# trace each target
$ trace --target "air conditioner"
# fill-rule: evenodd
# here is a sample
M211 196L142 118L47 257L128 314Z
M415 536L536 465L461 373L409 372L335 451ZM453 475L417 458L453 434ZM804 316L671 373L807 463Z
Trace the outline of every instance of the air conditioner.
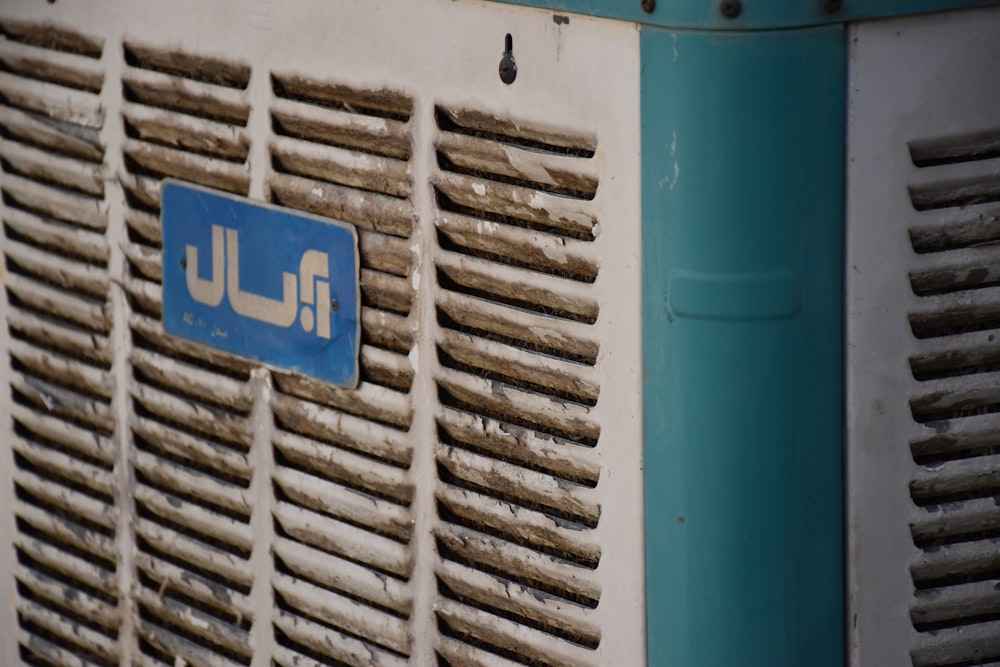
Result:
M998 471L996 259L1000 101L996 80L1000 10L949 0L888 3L668 2L419 0L216 0L210 3L11 1L0 7L1 418L0 523L0 665L384 665L887 665L951 667L1000 664Z

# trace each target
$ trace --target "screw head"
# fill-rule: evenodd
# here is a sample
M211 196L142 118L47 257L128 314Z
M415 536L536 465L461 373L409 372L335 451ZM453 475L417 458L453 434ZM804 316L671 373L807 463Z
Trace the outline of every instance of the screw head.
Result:
M742 10L742 3L738 0L723 0L720 4L720 12L727 18L733 19L739 16Z
M641 6L643 10L647 13L654 13L656 6L656 0L641 0Z
M509 85L516 79L517 69L513 56L509 54L505 54L502 58L499 65L499 75L502 82Z
M180 259L180 264L182 268L186 269L187 267L187 261L186 256Z
M823 7L825 12L832 14L837 12L841 10L843 6L843 0L823 0Z

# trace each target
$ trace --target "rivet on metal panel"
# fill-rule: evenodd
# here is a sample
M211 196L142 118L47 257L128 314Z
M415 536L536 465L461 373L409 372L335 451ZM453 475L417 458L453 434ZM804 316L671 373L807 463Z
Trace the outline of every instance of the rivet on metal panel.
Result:
M656 0L641 0L641 5L643 10L648 13L654 13L656 6Z
M720 12L726 17L732 19L738 17L742 10L742 3L738 0L723 0L720 4Z
M339 309L339 303L337 299L332 299L331 302L331 308L333 312L337 312Z
M825 12L832 14L837 12L841 10L843 6L843 0L823 0L823 7Z
M182 268L186 269L187 267L187 261L186 257L182 257L180 260L180 264Z
M505 49L499 65L499 75L502 82L509 85L516 79L517 69L513 54L513 45L512 35L508 33L505 38Z

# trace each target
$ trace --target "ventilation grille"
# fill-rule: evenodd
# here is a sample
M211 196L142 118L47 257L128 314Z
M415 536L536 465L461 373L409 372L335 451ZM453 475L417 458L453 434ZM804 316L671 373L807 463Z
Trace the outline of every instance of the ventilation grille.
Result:
M25 663L116 665L119 620L114 461L110 329L107 226L102 169L103 149L97 136L104 120L97 98L102 86L101 42L48 26L4 22L0 26L0 156L4 207L3 234L10 349L14 462L18 607L20 654Z
M919 305L909 315L912 331L918 339L918 352L909 359L919 389L909 402L914 419L935 434L911 442L911 451L918 468L910 483L911 496L922 513L910 526L914 542L924 553L910 568L916 590L910 619L925 641L911 653L914 665L935 667L995 664L1000 658L1000 499L1000 340L1000 188L999 131L969 136L911 143L911 156L919 171L909 190L918 221L910 230L911 245L917 254L908 278Z
M438 654L447 665L485 664L582 665L591 663L601 635L591 615L601 596L592 576L602 552L592 533L601 515L595 492L600 476L595 450L601 431L593 412L600 390L596 375L598 302L592 284L599 273L594 241L600 230L591 203L598 185L590 141L535 131L479 113L438 108L437 158L440 170L433 181L438 204L437 313L441 330L436 344L440 367L437 378L440 399L437 502L441 522L435 532L439 554L437 615L442 636Z
M255 541L250 522L253 505L249 492L253 473L247 457L253 438L248 363L166 335L160 322L162 299L161 234L159 216L161 179L173 177L244 195L249 184L246 87L251 73L246 66L126 42L121 116L126 136L123 143L127 268L126 289L130 297L132 428L135 486L134 492L139 648L146 664L174 665L177 655L215 665L248 665L252 652L248 636L255 612L248 598L253 581L249 560Z
M410 240L417 219L410 199L411 100L392 91L363 91L340 85L278 75L272 78L273 90L270 193L273 202L352 223L357 228L361 260L362 334L360 386L354 391L342 390L289 373L275 372L275 490L277 495L274 591L279 608L275 620L279 648L278 663L292 667L305 658L351 664L403 664L410 651L411 577L412 488L407 473L413 455L408 433L411 424L413 368L407 355L413 346L413 258Z

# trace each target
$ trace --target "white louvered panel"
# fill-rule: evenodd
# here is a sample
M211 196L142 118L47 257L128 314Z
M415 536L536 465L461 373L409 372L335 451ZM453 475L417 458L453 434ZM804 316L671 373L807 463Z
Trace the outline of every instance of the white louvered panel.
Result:
M274 592L281 612L275 623L280 651L294 661L319 658L363 665L374 655L405 657L410 651L409 619L412 605L408 585L413 562L407 553L414 521L411 510L412 486L405 473L414 453L408 434L412 409L410 393L414 372L407 355L412 346L413 256L408 240L415 227L415 212L409 199L413 186L409 170L412 101L390 91L365 91L334 83L276 73L272 78L275 102L271 112L273 135L269 145L273 171L268 185L274 202L356 224L361 261L362 335L360 384L356 390L343 390L289 373L274 373L277 391L272 406L277 428L273 440L277 468L273 479L280 503L275 516L281 537L274 552L277 575ZM350 645L363 646L369 657L359 661ZM358 638L345 643L345 635Z
M250 491L254 470L250 464L252 395L248 387L250 363L166 335L158 319L162 308L159 197L162 179L172 177L246 195L249 182L247 119L249 67L159 46L125 41L122 106L125 207L128 241L122 249L126 260L126 288L132 304L129 392L133 400L131 424L137 485L133 494L137 515L137 593L139 648L142 659L157 664L185 660L192 664L247 664L252 656L250 633L255 611L248 603L250 558L255 545L251 518L255 506Z
M1000 394L996 390L1000 357L1000 274L995 270L1000 258L1000 163L996 158L996 93L981 88L993 73L993 36L1000 23L1000 13L994 9L899 20L857 29L853 41L853 114L849 155L848 346L850 541L854 664L911 664L917 667L993 665L1000 661L997 539L1000 535L1000 461ZM920 54L903 66L892 53Z
M53 655L104 665L117 664L120 609L117 598L116 495L113 438L116 430L110 404L114 392L108 338L110 331L107 220L101 162L104 152L97 135L105 119L97 97L104 80L100 40L31 24L0 21L0 150L4 257L6 261L10 376L6 380L12 395L13 469L17 597L8 601L17 606L22 660L29 661Z
M593 241L599 226L592 203L599 184L592 141L579 137L569 146L543 143L520 123L488 122L485 114L438 109L437 159L442 171L434 178L440 215L435 222L441 247L436 263L442 290L437 298L439 323L437 384L446 408L437 418L442 438L436 454L441 485L436 494L439 516L451 526L438 531L438 614L445 639L438 654L451 665L514 661L548 665L591 664L602 633L592 613L600 598L599 588L575 585L600 563L601 546L589 533L600 521L600 467L587 454L600 440L601 426L591 411L600 396L597 337L588 331L599 316L598 294L593 285L599 265ZM463 126L461 119L471 117L478 122Z
M45 664L225 665L386 665L639 664L642 653L638 358L638 39L622 25L573 16L571 29L543 12L476 2L378 0L350 11L318 0L270 15L258 3L224 0L180 14L141 0L134 3L16 3L0 11L0 153L3 157L5 287L3 344L18 441L10 447L20 466L5 477L21 496L13 581L26 601L21 620L0 632L23 645L23 661ZM160 321L163 302L160 197L163 179L174 178L351 223L359 233L361 311L360 384L349 390L168 335ZM514 32L527 72L515 87L496 79L498 26ZM104 36L104 50L57 27L68 24ZM448 49L426 36L444 24L456 38ZM80 607L68 608L61 591L74 590ZM5 20L5 14L31 17L37 27ZM604 81L604 68L625 74Z

